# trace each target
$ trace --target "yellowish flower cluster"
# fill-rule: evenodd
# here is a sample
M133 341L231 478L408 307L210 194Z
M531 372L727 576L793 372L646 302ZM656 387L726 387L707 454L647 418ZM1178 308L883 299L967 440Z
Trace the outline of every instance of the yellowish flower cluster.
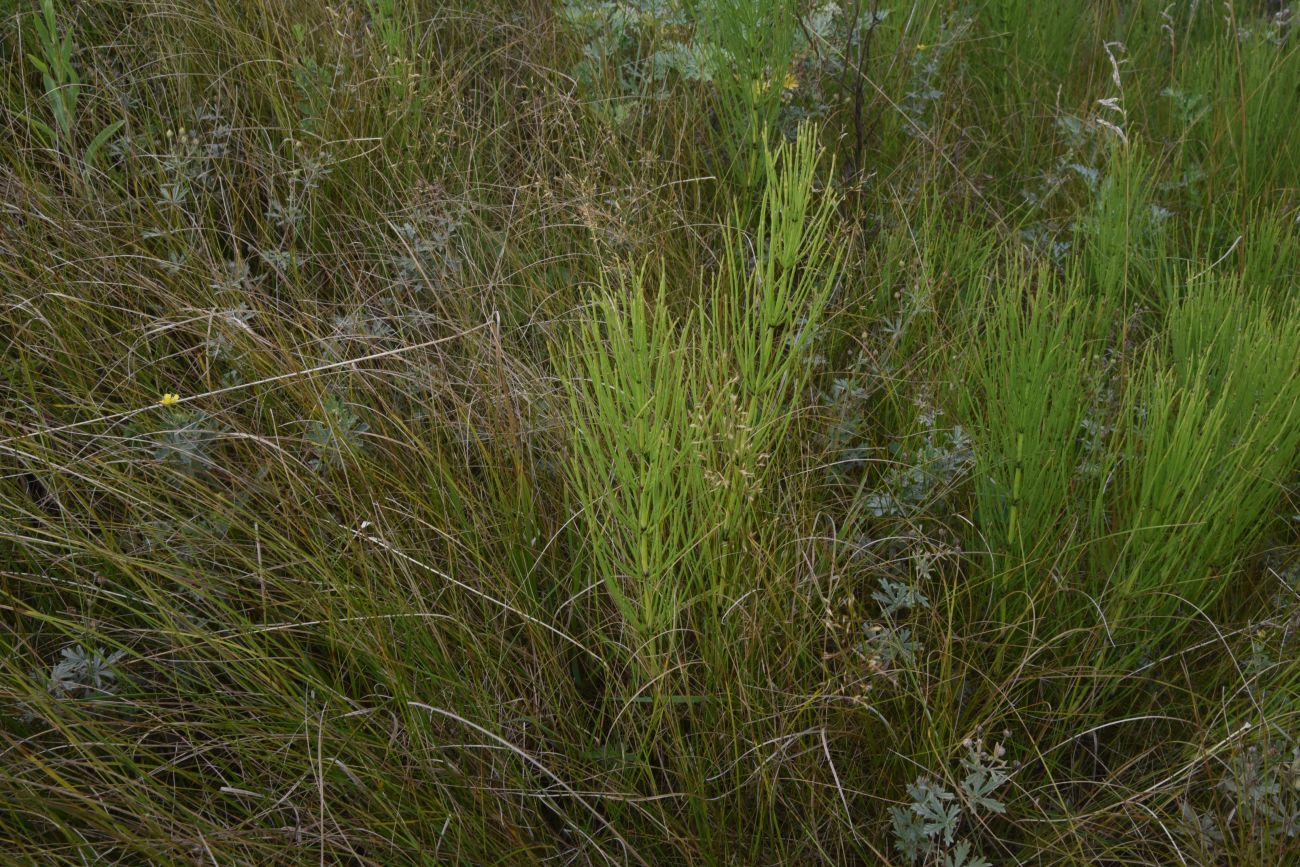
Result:
M798 77L792 71L788 71L783 79L782 84L783 93L788 93L798 89L799 85ZM767 93L771 86L771 79L766 76L761 80L754 82L754 93L756 97L761 96Z

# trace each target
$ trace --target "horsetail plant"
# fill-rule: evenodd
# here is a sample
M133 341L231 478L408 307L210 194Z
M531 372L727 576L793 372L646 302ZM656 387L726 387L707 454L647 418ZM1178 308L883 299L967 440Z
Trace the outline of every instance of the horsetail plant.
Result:
M626 278L617 295L608 287L568 350L580 373L569 402L575 421L568 477L587 526L594 569L629 629L650 647L655 637L683 624L685 608L699 601L729 602L739 583L738 546L751 530L754 499L763 490L768 460L790 428L805 370L801 362L827 302L839 264L827 238L834 198L814 187L819 153L810 129L795 142L764 151L766 182L758 220L752 234L738 227L727 237L726 271L693 315L679 322L667 308L665 275L652 301L646 298L644 270Z

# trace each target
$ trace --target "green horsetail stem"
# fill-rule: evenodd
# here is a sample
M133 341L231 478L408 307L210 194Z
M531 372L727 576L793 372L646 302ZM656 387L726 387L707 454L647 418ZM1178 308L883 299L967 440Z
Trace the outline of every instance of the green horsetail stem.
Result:
M1021 486L1023 477L1023 462L1024 432L1017 433L1016 458L1012 490L1012 498L1008 524L1008 546L1014 544L1019 507Z

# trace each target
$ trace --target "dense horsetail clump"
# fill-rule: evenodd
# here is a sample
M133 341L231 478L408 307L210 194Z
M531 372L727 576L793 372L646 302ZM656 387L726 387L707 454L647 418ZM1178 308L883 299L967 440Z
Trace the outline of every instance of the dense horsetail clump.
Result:
M526 0L165 3L161 0L0 2L0 862L18 864L489 864L1288 865L1300 860L1300 140L1300 3L1269 0Z

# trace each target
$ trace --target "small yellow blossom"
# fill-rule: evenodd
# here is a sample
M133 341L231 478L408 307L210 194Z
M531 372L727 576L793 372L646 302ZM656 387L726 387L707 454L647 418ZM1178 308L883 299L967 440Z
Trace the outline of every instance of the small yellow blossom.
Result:
M765 75L763 79L754 81L753 84L753 90L755 97L761 97L770 91L773 82L769 75ZM787 93L796 89L799 87L799 81L793 71L785 73L782 83L782 90Z
M175 405L180 402L180 398L179 394L169 392L163 394L159 402L161 406L167 407Z

